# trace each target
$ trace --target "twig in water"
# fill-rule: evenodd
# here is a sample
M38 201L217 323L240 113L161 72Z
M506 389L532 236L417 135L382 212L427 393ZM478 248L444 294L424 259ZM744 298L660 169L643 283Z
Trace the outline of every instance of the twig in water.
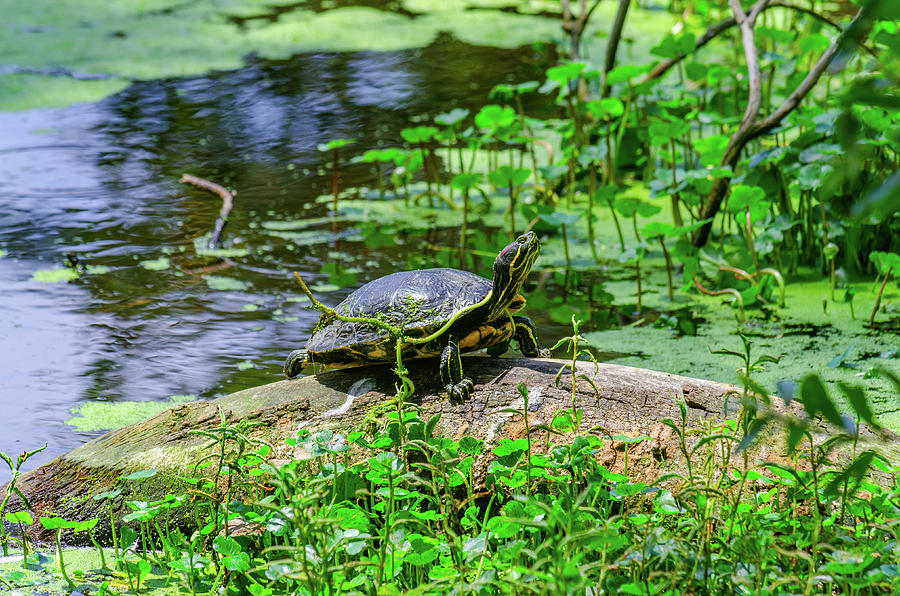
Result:
M221 235L227 223L228 219L233 203L233 194L222 186L213 182L188 174L183 174L179 182L192 185L218 195L222 200L222 207L216 220L214 226L208 245L208 249L215 249L218 244Z

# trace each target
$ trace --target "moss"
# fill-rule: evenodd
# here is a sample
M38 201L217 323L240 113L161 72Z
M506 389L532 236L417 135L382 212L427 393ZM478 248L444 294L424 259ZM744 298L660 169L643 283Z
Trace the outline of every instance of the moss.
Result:
M88 402L75 407L71 411L78 416L66 420L66 423L75 427L81 431L111 430L139 422L160 413L175 405L186 403L197 399L194 395L171 396L168 401L160 402L137 402L131 401L109 402Z

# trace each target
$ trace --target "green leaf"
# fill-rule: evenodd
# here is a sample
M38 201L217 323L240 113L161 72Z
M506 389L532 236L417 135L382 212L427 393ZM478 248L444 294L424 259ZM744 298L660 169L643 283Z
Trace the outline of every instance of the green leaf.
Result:
M484 446L484 442L468 436L464 436L459 442L459 448L462 452L474 455L480 454L483 450Z
M401 137L408 142L412 144L424 143L430 141L439 131L439 129L433 126L422 125L415 127L401 130Z
M823 52L831 43L828 37L820 33L815 33L813 34L805 34L800 40L799 47L802 52Z
M690 128L690 123L687 121L673 118L664 120L660 119L656 119L651 122L648 130L651 138L651 142L655 145L667 144L671 139L679 137L687 133Z
M12 523L20 524L25 524L29 525L33 523L33 519L31 513L28 511L20 511L12 513L7 513L5 516L6 520Z
M709 69L705 64L698 62L688 62L685 66L685 73L689 80L696 82L703 81L706 77Z
M153 476L157 475L158 471L157 469L151 469L147 470L141 470L125 476L120 476L119 479L126 480L141 480L153 477Z
M50 530L71 528L78 522L71 521L58 517L40 517L39 520L42 526L46 529Z
M494 104L488 104L483 107L475 117L475 123L478 128L492 131L512 125L516 119L515 111L510 106L502 106Z
M887 274L888 270L892 270L894 275L900 275L900 255L892 252L872 251L869 255L870 259L881 275Z
M678 37L671 33L669 33L656 45L650 49L650 53L655 56L666 59L673 59L691 51L696 45L694 35L686 33Z
M693 143L700 156L700 161L703 166L715 166L720 164L726 150L729 140L729 136L718 134L720 135L712 135L700 138Z
M882 427L874 420L874 414L867 399L863 388L855 385L850 385L842 381L838 381L837 384L850 403L852 409L857 416L875 429L879 429Z
M503 165L498 168L490 172L488 176L492 183L499 187L511 186L518 186L525 182L531 174L531 170L527 168L514 168L508 165Z
M434 119L436 123L445 126L453 126L464 120L469 115L470 111L464 108L454 108L448 112L436 115Z
M563 84L573 81L580 75L587 65L579 62L572 62L570 63L562 64L549 68L546 72L547 79L553 81Z
M613 204L615 209L622 215L625 217L631 217L635 215L641 203L640 199L628 197L620 197L622 198L615 199Z
M351 144L355 142L355 139L335 139L328 142L317 146L318 151L325 152L335 150Z
M640 201L637 206L637 214L641 217L648 218L653 216L661 212L662 208L659 204Z
M643 235L652 238L660 236L669 235L675 228L674 226L665 222L653 221L645 225L642 229Z
M764 190L758 186L738 185L732 188L732 193L728 200L728 209L733 213L738 213L749 209L750 215L752 221L759 221L764 218L769 209L769 204L766 198L766 194Z
M238 553L242 551L241 547L234 538L223 536L217 536L213 541L213 547L216 551L225 556L230 556Z
M514 440L508 439L501 439L497 447L493 448L493 452L496 456L500 457L512 454L521 453L525 452L528 447L528 439L523 439Z
M877 453L871 450L867 450L861 454L846 468L834 477L826 486L824 492L825 496L833 498L843 491L842 487L852 479L856 481L856 486L866 475Z
M837 408L829 396L821 379L817 374L809 374L802 380L800 388L801 401L810 418L814 418L820 415L829 423L839 428L846 429L845 422L841 417Z
M610 85L614 85L628 81L642 75L648 71L650 67L649 63L648 65L623 65L613 69L607 75L607 83Z
M830 368L836 368L844 366L844 362L849 356L854 347L853 343L847 347L843 353L837 356L830 361L827 365Z
M593 115L599 119L613 119L621 117L624 113L624 105L622 101L617 98L612 97L608 97L597 101L592 101L587 104L587 108Z

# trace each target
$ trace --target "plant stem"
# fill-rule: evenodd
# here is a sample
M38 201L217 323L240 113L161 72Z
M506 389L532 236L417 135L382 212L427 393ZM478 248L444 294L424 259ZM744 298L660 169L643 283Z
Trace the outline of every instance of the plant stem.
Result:
M591 250L594 261L599 263L599 257L597 253L592 219L593 219L593 209L594 195L596 191L596 167L593 161L590 165L589 174L588 205L588 210L586 215L589 240Z
M74 590L76 586L72 580L69 577L66 571L63 558L63 554L60 537L61 539L62 528L57 528L54 536L57 553L57 559L58 567L63 577L70 589Z
M892 271L892 267L889 267L885 275L877 295L874 307L870 316L868 323L869 326L873 325L875 316L879 307L883 292L887 282L890 277Z
M637 291L637 315L641 317L642 309L642 279L641 274L640 259L636 259L635 264L636 269Z
M332 207L333 214L336 218L338 211L339 176L339 149L335 147L333 150L332 185L333 197L333 209Z
M670 256L661 234L658 239L662 249L666 264L668 288L668 295L670 302L674 302L673 289L672 266Z
M510 230L511 238L516 238L515 225L515 191L513 182L510 179L509 192L509 200L510 226Z

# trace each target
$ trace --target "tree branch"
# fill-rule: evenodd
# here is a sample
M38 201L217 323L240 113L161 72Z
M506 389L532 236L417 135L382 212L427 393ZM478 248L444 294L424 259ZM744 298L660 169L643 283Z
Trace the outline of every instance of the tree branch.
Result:
M794 110L811 90L832 61L837 51L847 36L849 32L854 30L859 24L865 8L861 8L847 26L836 37L804 79L776 110L763 120L754 125L747 140L751 140L774 129L787 114Z
M612 26L610 32L609 40L606 49L605 62L601 97L606 97L609 92L609 85L607 81L608 74L615 66L617 50L621 37L622 32L631 0L620 0L615 18ZM595 8L599 2L594 5Z
M824 16L810 9L781 0L774 0L766 5L762 10L768 10L774 8L783 8L795 11L819 20L840 32L842 28L835 22ZM711 25L696 41L694 52L702 48L719 35L737 25L736 19L732 16ZM689 56L691 54L684 54L674 58L668 58L658 63L643 79L643 83L662 77L675 65ZM873 49L862 43L858 43L860 47L872 56L877 56Z
M753 70L751 59L756 57L755 44L751 51L747 46L748 39L752 42L752 23L748 22L751 15L760 13L755 9L765 0L760 0L751 10L744 20L738 15L739 5L735 11L737 21L741 21L742 37L744 41L750 79L751 90L747 110L741 124L729 141L720 165L729 167L733 170L737 164L741 153L748 142L774 129L786 115L795 109L816 84L851 31L858 33L863 17L871 11L872 4L866 5L860 9L851 21L832 42L805 78L780 106L766 118L757 121L759 106L754 107ZM694 238L694 246L701 247L707 242L712 226L712 218L717 214L730 186L729 177L720 177L715 180L702 208L700 218L711 220L698 230ZM737 0L731 0L733 7ZM750 28L749 39L746 32ZM755 66L758 74L758 61ZM752 111L753 117L748 119Z
M745 134L747 129L755 122L761 109L762 97L762 82L757 49L754 33L755 21L758 16L769 0L759 0L752 7L749 14L745 14L742 9L739 0L729 0L737 22L740 28L746 63L747 63L749 92L747 107L738 130L732 138L732 142Z

